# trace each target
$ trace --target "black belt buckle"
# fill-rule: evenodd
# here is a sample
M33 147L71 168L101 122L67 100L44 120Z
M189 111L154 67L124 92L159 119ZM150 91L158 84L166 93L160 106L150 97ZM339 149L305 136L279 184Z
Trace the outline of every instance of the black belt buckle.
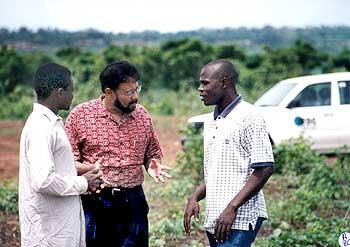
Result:
M111 192L112 195L118 195L116 194L122 190L118 188L113 188Z

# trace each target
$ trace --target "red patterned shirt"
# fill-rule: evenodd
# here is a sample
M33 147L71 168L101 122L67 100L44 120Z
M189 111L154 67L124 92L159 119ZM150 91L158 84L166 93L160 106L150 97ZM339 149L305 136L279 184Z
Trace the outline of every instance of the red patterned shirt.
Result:
M142 167L146 161L152 158L161 159L162 153L156 133L150 116L148 112L143 106L138 104L135 110L128 114L123 114L119 121L114 120L110 112L102 104L103 96L98 99L94 100L78 105L68 116L65 127L68 137L71 143L76 161L92 163L98 162L102 164L103 180L110 186L133 187L142 184L144 179Z

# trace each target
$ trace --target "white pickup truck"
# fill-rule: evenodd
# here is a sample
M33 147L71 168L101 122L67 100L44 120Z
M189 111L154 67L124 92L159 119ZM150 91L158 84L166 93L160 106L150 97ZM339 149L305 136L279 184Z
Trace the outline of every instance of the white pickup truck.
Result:
M278 83L259 98L254 104L260 109L265 120L272 144L279 144L281 141L302 136L311 140L313 149L321 153L326 153L334 151L334 149L346 146L350 147L350 72L341 72L326 74L299 77L283 80ZM206 120L213 116L211 114L203 114L189 119L188 122L193 123L198 127L203 126Z

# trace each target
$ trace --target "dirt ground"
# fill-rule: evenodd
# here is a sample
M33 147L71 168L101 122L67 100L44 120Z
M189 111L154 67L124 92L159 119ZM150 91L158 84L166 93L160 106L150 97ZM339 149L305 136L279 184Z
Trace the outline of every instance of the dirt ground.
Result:
M0 186L5 179L14 179L18 180L18 157L20 134L24 124L24 121L0 121ZM171 116L167 117L154 117L153 120L158 133L160 142L162 146L164 155L163 164L171 166L175 163L177 153L181 150L181 146L179 140L180 133L179 132L180 120L176 117ZM0 247L8 247L19 246L19 227L17 214L1 212L0 210Z
M1 121L0 124L0 186L5 179L18 179L18 157L19 143L20 133L23 126L23 122L15 121ZM6 247L19 246L19 229L18 218L17 214L11 213L7 213L0 211L0 246Z
M17 121L1 121L0 124L0 183L6 179L18 178L18 157L19 145L20 133L23 126L23 122Z

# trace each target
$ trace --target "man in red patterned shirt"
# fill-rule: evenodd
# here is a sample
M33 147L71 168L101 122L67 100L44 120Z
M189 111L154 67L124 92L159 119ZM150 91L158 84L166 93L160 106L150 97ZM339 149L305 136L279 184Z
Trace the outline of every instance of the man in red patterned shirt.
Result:
M160 164L162 153L156 133L149 112L141 105L137 104L138 97L141 87L138 83L139 74L135 66L125 61L111 62L101 73L100 78L103 93L100 98L78 105L69 115L66 122L66 131L72 146L73 152L78 165L78 171L83 172L91 168L96 162L100 163L103 174L104 187L101 192L82 196L82 200L86 219L86 238L87 246L116 246L141 247L148 246L148 221L147 216L149 208L141 185L144 179L142 166L144 166L147 172L156 182L160 181L164 182L163 176L170 177L165 170L170 168Z

